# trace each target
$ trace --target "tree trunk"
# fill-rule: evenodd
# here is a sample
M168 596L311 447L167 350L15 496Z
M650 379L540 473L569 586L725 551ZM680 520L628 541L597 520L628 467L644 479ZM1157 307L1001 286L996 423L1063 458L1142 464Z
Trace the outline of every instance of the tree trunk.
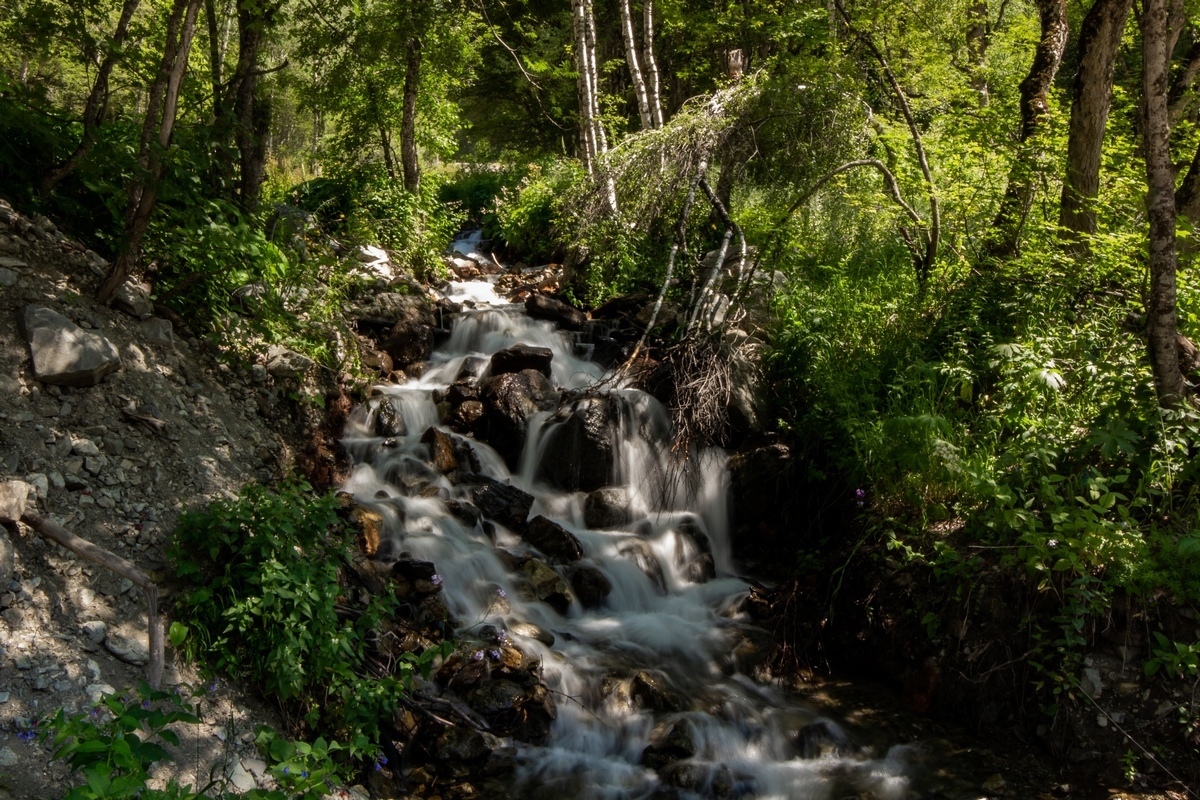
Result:
M1097 218L1094 203L1098 196L1102 149L1111 102L1116 57L1133 0L1096 0L1083 21L1080 37L1080 66L1074 82L1068 141L1067 166L1061 202L1059 223L1067 239L1073 241L1081 249L1087 249L1079 234L1090 235L1097 231Z
M591 116L598 155L608 152L607 136L603 126L599 104L598 67L596 54L597 42L593 8L591 0L585 0L584 30L586 43L585 50L585 57L588 63L587 77L590 83L590 96L592 104Z
M972 89L977 93L979 106L986 107L990 101L990 89L986 72L986 56L990 41L988 9L986 0L978 0L970 5L967 10L968 20L968 28L966 34L967 48L970 59L970 78Z
M109 93L109 78L121 54L131 20L141 0L126 0L109 48L99 68L84 109L82 138L72 155L62 164L47 174L39 187L40 195L45 199L60 182L73 172L88 154L94 144L96 135L106 115Z
M220 105L223 64L223 57L219 32L217 12L215 0L204 0L209 45L210 87L214 121Z
M654 0L644 0L643 13L643 61L646 73L648 101L653 127L661 128L664 123L660 89L659 75L654 53Z
M138 171L131 185L121 248L98 292L99 302L108 303L130 274L139 258L140 246L156 202L158 185L162 174L164 153L169 148L176 116L180 89L192 42L200 0L174 0L168 23L163 57L158 72L150 89L146 115L142 129Z
M1020 85L1021 123L1017 156L1010 170L1006 192L994 223L995 237L986 248L988 255L995 257L1009 257L1017 251L1021 234L1033 197L1034 175L1040 155L1036 142L1048 110L1047 96L1061 62L1069 31L1065 0L1035 0L1039 13L1041 34L1029 72Z
M590 75L590 61L587 54L588 50L585 18L587 14L587 0L573 0L573 26L574 30L576 66L578 71L577 90L580 126L580 146L582 159L586 172L590 175L594 175L599 148L596 136L595 105L592 90L593 85Z
M648 130L654 127L652 114L645 82L639 61L630 5L630 0L619 0L620 10L627 63L637 102L642 130Z
M416 131L417 102L422 58L420 40L414 37L407 42L408 55L404 86L401 131L401 157L404 176L404 185L407 191L415 194L419 192L420 175Z
M1148 193L1147 210L1149 221L1149 258L1150 280L1146 328L1150 358L1160 405L1166 407L1177 405L1184 398L1186 390L1181 370L1177 343L1176 292L1176 274L1177 260L1175 240L1176 215L1173 173L1169 148L1170 131L1167 101L1171 53L1166 0L1144 0L1140 23L1142 29L1144 70L1143 75L1145 142Z

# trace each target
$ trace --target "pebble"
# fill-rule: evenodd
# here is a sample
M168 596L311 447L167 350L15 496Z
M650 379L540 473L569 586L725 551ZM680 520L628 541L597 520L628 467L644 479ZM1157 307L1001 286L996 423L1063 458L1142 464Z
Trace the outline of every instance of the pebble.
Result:
M10 697L10 692L6 691L0 691L0 704L6 703Z
M19 759L15 752L10 747L5 747L0 750L0 767L10 768L15 767L19 764Z

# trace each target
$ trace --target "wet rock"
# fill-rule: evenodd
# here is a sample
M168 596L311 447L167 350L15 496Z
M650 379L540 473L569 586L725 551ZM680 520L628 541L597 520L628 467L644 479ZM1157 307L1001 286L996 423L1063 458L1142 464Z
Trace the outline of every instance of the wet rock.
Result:
M592 609L600 607L612 590L612 584L601 571L593 567L581 565L573 569L570 575L571 585L580 602L585 608Z
M681 697L674 692L670 687L665 676L657 671L641 670L634 675L630 684L630 696L642 707L657 712L676 712L684 710L685 705Z
M479 400L480 396L480 388L478 383L459 380L449 387L446 394L446 399L453 405L458 405L471 400Z
M650 768L656 770L676 761L693 757L698 752L687 726L682 722L677 722L669 726L660 725L651 736L650 743L643 751L641 763Z
M552 351L547 348L521 344L516 344L499 351L492 356L490 364L491 375L495 376L532 370L540 373L548 378L551 374Z
M486 372L491 360L480 356L468 356L465 359L455 379L456 384L476 385L480 379Z
M481 522L482 514L478 508L471 503L452 499L444 502L450 514L468 528L472 528Z
M482 683L468 694L467 701L472 708L490 721L506 713L516 711L526 698L525 689L515 682L507 679L498 679Z
M364 369L371 370L383 376L391 374L395 367L392 357L385 352L364 346L360 351L359 356Z
M435 321L430 305L423 297L389 294L378 296L373 300L370 310L375 320L383 320L384 325L390 324L390 329L381 346L398 366L406 369L414 363L427 360L433 350ZM360 320L360 328L364 322Z
M491 751L484 736L477 730L464 726L457 726L445 730L437 739L436 746L437 757L442 761L451 762L472 762L479 761L487 757Z
M393 575L400 577L411 582L421 581L434 582L437 576L436 567L434 562L409 559L402 559L394 563L392 569Z
M480 431L486 413L483 403L477 400L468 400L452 409L448 420L450 425L458 431L476 433Z
M567 408L559 411L545 434L545 450L537 477L565 491L590 491L608 485L614 470L615 452L614 422L616 418L613 400L606 397L586 397L576 401Z
M33 369L36 377L43 382L58 385L83 387L94 386L104 377L120 368L121 362L116 347L107 339L101 335L84 331L61 314L43 306L27 305L18 314L18 325L31 350Z
M524 539L550 558L567 562L574 562L583 557L582 545L576 536L557 523L539 514L529 521L522 535Z
M441 429L435 427L431 427L422 435L421 442L429 448L431 463L436 470L443 474L448 474L458 469L458 462L455 452L454 440Z
M662 567L649 544L645 540L638 538L631 538L624 541L618 548L618 555L629 560L651 579L660 593L666 594L666 582Z
M711 553L699 553L696 557L690 560L687 564L683 574L686 579L694 583L706 583L716 577L715 561Z
M153 303L151 299L151 290L148 285L131 281L127 281L118 288L113 297L113 306L118 309L140 320L145 320L151 317L154 311Z
M24 481L8 481L0 483L0 522L18 522L27 509L29 495L35 491L33 486ZM7 587L7 581L2 581L0 585L0 589Z
M577 331L582 329L587 320L586 315L580 310L553 298L539 293L533 293L526 299L525 306L527 315L534 319L550 321L567 330Z
M277 379L292 379L301 377L305 374L314 366L314 362L306 356L280 345L273 345L267 349L267 360L266 369L268 374Z
M398 437L407 435L407 428L394 399L385 396L376 407L373 427L376 436L387 437Z
M473 479L481 482L472 489L472 500L484 515L510 527L518 527L524 525L534 500L533 496L518 488L478 474Z
M602 530L619 529L629 524L632 518L629 494L623 487L606 487L590 492L584 502L584 519L588 527L594 530Z
M736 452L729 458L730 496L734 524L739 527L785 529L789 510L795 506L795 496L789 480L795 456L789 446L780 442L771 442Z
M830 756L842 757L853 753L855 749L843 729L834 721L827 719L819 719L806 725L799 730L796 737L796 747L802 757L808 759Z
M511 467L515 468L524 445L530 419L537 412L553 408L559 397L544 374L533 370L525 370L500 375L490 380L483 393L483 401L486 414L489 444L503 456Z
M714 798L721 800L734 797L735 780L731 770L725 765L711 765L694 761L678 761L663 769L660 775L664 782L681 790L695 795Z
M554 645L555 639L554 634L534 624L526 622L520 622L513 625L509 628L510 632L516 635L536 640L549 647Z
M548 604L561 614L565 615L574 597L572 592L566 581L546 563L538 559L530 559L522 566L522 572L529 581L536 599Z

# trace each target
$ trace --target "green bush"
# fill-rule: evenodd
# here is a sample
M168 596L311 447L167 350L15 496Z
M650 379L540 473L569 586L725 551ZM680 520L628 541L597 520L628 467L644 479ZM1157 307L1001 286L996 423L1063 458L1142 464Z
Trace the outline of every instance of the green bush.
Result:
M133 798L160 800L226 800L235 796L252 800L318 800L328 794L334 784L344 783L334 757L352 761L373 756L376 751L361 735L349 746L319 739L310 744L289 742L267 727L259 727L256 744L268 762L279 789L254 789L245 793L235 792L223 778L198 788L180 786L173 778L162 791L147 787L153 765L175 761L167 746L178 747L180 742L174 727L201 724L203 690L186 697L176 692L153 691L144 681L138 689L104 697L89 713L68 714L62 710L46 720L42 736L57 748L52 759L65 761L85 782L68 790L64 800L91 800Z
M192 659L198 660L216 672L253 682L279 701L300 712L310 727L337 735L377 737L380 719L394 711L413 674L428 667L437 652L404 656L389 676L367 676L366 661L372 637L397 606L393 594L379 594L347 620L338 611L347 604L339 578L351 544L338 519L336 502L331 495L314 496L306 483L285 485L277 492L258 486L247 487L236 501L217 501L205 510L181 516L169 554L181 587L171 639Z

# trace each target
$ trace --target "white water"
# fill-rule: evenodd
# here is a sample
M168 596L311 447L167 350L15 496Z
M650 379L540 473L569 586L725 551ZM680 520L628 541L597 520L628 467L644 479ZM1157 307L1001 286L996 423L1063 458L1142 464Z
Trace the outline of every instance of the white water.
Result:
M737 671L732 651L746 623L735 612L748 587L731 573L725 455L715 450L695 455L685 476L673 471L665 450L670 425L665 411L652 397L631 389L614 389L621 412L618 461L611 482L629 490L635 522L618 530L588 530L583 522L583 494L555 490L535 480L552 415L547 411L532 421L518 472L513 475L496 452L480 442L449 434L473 448L483 473L529 492L536 498L530 516L544 514L573 532L583 545L585 564L599 569L614 587L600 609L586 610L575 600L564 617L542 602L523 599L519 577L509 572L494 548L536 552L515 533L496 523L494 544L479 525L469 529L448 513L443 498L470 500L468 493L428 466L421 435L439 420L431 393L449 386L465 367L478 373L492 353L518 342L552 349L552 383L566 390L585 389L604 376L598 365L576 358L567 336L511 307L501 306L461 317L421 378L382 390L397 400L409 434L388 448L371 434L372 409L358 408L345 443L357 464L344 488L385 515L396 552L433 562L444 579L444 601L467 637L484 622L506 631L528 622L554 633L554 646L514 634L511 638L524 652L542 660L544 682L556 693L558 715L546 746L519 745L518 795L535 798L748 797L824 800L855 792L886 799L906 797L911 748L895 747L885 758L803 757L796 733L818 715L774 688L757 684ZM663 786L658 774L640 763L656 726L684 725L696 747L694 793ZM687 705L684 711L657 714L641 707L630 696L628 677L642 669L658 670ZM699 548L685 530L698 528L708 537L718 577L703 584L690 580L688 568ZM456 284L460 296L487 297L491 285ZM696 488L663 492L664 479Z

